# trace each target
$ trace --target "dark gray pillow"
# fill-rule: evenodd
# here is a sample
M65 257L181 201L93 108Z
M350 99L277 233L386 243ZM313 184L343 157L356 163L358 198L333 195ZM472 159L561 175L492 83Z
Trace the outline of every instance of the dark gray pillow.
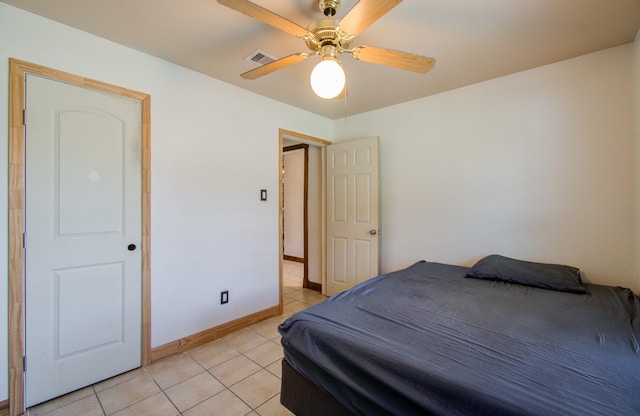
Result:
M574 293L588 293L586 289L581 283L579 269L571 266L530 262L510 258L498 255L490 255L478 261L468 272L466 277L502 281L541 288Z

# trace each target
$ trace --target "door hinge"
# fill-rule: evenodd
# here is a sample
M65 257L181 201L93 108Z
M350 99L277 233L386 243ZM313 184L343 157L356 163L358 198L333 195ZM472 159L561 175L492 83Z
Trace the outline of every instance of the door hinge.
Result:
M22 244L23 248L26 248L26 233L23 233Z
M26 356L23 356L23 372L27 373L26 372Z
M26 126L26 109L23 109L23 126Z

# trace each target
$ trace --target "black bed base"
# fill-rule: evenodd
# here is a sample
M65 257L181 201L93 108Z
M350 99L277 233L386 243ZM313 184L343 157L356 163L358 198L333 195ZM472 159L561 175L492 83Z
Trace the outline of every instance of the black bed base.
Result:
M331 395L317 386L290 366L284 358L282 362L281 403L297 416L353 416L353 413L349 411Z

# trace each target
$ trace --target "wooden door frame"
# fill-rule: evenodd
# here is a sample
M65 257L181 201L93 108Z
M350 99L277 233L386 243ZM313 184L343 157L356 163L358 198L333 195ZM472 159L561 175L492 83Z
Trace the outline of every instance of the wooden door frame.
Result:
M9 58L9 132L8 155L9 166L8 177L8 314L9 416L18 416L24 412L24 309L24 258L23 235L25 231L24 213L25 189L25 155L23 113L25 106L25 74L33 74L74 85L107 92L135 99L141 101L142 143L142 166L141 179L142 191L141 208L142 212L141 245L142 267L141 273L142 283L142 291L141 366L150 366L151 348L150 245L150 190L150 147L151 143L150 128L150 96L143 93L15 59Z
M325 147L333 142L280 128L279 130L278 151L278 214L279 222L278 245L279 273L279 313L283 314L283 244L282 244L284 232L283 228L284 222L283 218L282 189L282 183L283 177L282 173L283 157L283 143L285 138L288 138L305 143L311 144L316 146ZM307 267L308 258L307 247L308 241L305 237L305 267ZM323 230L322 241L322 247L324 247L324 232ZM306 209L305 207L305 233L306 231ZM305 194L305 205L307 199ZM324 258L322 262L324 265ZM307 275L308 271L304 273Z
M292 151L304 149L303 193L303 284L302 288L309 288L308 269L308 181L309 145L305 143L299 143L299 144L283 147L282 152L284 153ZM286 174L285 174L281 183L283 187L285 186ZM283 241L284 243L284 209L283 212ZM286 259L286 254L284 254L282 258Z

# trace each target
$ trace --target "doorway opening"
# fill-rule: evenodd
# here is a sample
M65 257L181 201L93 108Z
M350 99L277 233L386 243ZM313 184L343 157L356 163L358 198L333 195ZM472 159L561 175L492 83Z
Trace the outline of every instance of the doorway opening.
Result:
M282 312L284 286L294 285L299 289L306 288L321 292L325 275L325 217L324 174L325 146L332 142L287 130L279 129L279 196L278 200L280 232L278 246L279 246L280 308ZM286 246L285 235L293 227L299 227L297 251ZM292 197L285 193L285 185L298 182L300 198L298 202L289 206ZM295 176L293 172L285 166L285 154L291 155L298 154L293 159L299 159L300 165ZM288 221L285 224L285 218L298 217L298 225L291 225Z
M286 285L309 288L308 235L308 219L309 157L309 145L302 143L290 145L285 145L282 150L283 154L282 175L282 201L283 231L282 236L284 268L284 276Z

